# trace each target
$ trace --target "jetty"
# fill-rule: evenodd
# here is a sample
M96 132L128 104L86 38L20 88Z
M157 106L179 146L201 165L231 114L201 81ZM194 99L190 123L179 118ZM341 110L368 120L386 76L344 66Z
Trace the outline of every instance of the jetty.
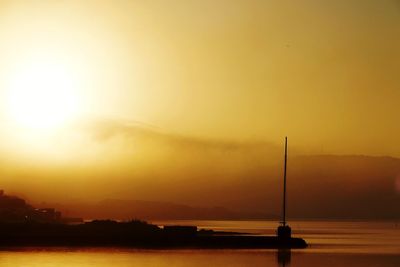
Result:
M73 247L124 247L154 249L194 249L198 248L213 249L236 249L271 248L275 249L306 248L307 244L303 239L292 237L291 229L286 220L286 180L287 158L287 138L285 138L285 149L283 183L283 197L282 220L274 236L255 235L243 233L228 232L199 229L195 226L185 226L175 225L162 227L139 220L135 220L124 222L119 222L111 220L96 220L88 222L72 223L67 223L62 219L61 214L53 209L36 209L26 204L24 200L18 198L6 196L0 191L4 204L8 205L6 210L9 215L0 219L0 248L14 246L33 247L37 246L44 247L62 246ZM10 212L10 207L17 207L14 212Z

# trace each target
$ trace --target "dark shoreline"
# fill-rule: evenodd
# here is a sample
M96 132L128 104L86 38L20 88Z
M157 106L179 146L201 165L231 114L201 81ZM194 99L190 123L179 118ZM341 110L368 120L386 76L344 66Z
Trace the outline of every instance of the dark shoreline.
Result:
M160 228L160 227L140 221L121 222L109 221L95 221L87 223L71 225L65 224L41 223L32 222L18 223L0 223L0 249L3 247L119 247L145 249L239 249L276 248L304 248L308 246L302 238L281 238L273 236L246 235L239 233L233 233L215 232L211 230L199 230L194 226L177 226Z

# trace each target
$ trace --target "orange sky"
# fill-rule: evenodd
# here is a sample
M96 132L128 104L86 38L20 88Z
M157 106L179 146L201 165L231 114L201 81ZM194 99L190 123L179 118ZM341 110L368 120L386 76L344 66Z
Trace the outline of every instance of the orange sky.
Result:
M305 1L212 0L130 1L32 1L0 0L0 87L2 124L0 147L3 163L7 165L2 173L14 187L27 176L23 170L15 174L14 169L41 170L38 175L53 177L52 168L67 168L78 178L95 176L97 169L107 169L107 174L140 172L140 167L161 164L166 172L179 173L179 168L202 168L209 165L208 159L191 152L188 160L179 160L179 164L164 163L172 152L179 159L183 144L221 146L224 151L232 145L261 148L251 150L249 157L233 156L240 167L225 167L222 172L235 175L248 171L243 165L262 156L263 146L281 145L284 136L288 134L292 151L298 154L355 154L400 156L400 126L398 118L400 111L400 2L395 0ZM223 152L212 153L213 160L224 156Z

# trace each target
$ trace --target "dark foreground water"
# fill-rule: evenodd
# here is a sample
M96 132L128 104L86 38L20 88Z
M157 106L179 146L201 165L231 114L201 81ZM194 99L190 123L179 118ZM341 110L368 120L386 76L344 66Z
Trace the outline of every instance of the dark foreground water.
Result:
M281 251L275 250L153 250L121 249L110 248L104 249L34 248L25 248L21 249L9 248L3 248L0 252L0 267L5 266L61 266L133 266L137 267L164 266L178 267L183 266L204 266L208 267L217 266L256 266L306 266L310 267L317 266L394 267L400 267L400 225L392 222L290 222L295 235L305 238L311 247L304 250ZM197 225L204 228L219 230L239 231L251 233L266 234L273 234L276 223L265 221L180 221L178 222L153 222L161 224L184 224Z

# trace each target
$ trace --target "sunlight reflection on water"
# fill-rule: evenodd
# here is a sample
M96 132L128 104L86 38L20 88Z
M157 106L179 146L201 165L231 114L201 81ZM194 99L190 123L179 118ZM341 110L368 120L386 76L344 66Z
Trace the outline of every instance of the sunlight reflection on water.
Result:
M301 266L340 266L367 267L371 266L396 267L400 266L400 257L397 255L386 255L374 254L312 253L292 252L289 260L285 263L280 260L278 252L274 250L263 251L259 250L252 251L248 250L186 250L164 251L119 250L108 249L106 250L82 250L70 251L66 250L52 251L36 251L0 252L0 266L27 266L31 267L64 266L97 266L101 267L106 266L119 266L123 267L134 266L141 267L172 266L176 267L187 266L201 267L226 266L238 267L241 266Z

